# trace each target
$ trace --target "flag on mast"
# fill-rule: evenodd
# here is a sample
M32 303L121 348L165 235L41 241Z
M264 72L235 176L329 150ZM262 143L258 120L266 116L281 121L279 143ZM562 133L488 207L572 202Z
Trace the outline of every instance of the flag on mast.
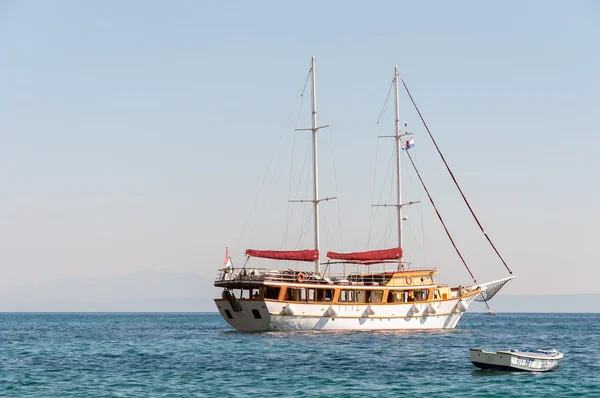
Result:
M230 268L232 267L232 264L228 249L226 246L226 256L224 262L225 267Z
M407 150L414 147L414 136L411 136L406 142L405 147L401 149L406 150Z

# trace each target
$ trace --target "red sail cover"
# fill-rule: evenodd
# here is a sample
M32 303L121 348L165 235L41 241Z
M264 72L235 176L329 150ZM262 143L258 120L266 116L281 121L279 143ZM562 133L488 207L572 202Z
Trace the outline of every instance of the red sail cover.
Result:
M267 258L280 260L303 261L311 262L317 260L319 257L319 250L282 251L260 250L247 249L245 253L247 255L253 257Z
M344 260L346 261L370 263L375 262L389 260L395 260L399 259L402 255L402 248L392 248L394 249L376 250L362 252L344 253L327 252L327 257L331 259Z

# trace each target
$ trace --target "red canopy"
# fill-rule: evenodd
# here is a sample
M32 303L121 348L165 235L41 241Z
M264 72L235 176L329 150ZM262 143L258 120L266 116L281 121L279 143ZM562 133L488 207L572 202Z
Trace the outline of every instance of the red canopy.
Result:
M247 249L245 253L247 255L253 257L267 258L280 260L303 261L311 262L317 260L319 257L319 251L317 250L284 251L260 250Z
M402 248L392 248L394 249L376 250L362 252L344 253L327 252L327 257L331 259L343 260L347 261L365 263L370 263L388 260L395 260L399 259L402 255Z

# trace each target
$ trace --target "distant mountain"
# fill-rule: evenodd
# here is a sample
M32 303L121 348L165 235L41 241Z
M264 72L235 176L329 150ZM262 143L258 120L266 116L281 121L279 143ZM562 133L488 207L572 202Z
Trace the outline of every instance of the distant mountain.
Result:
M214 288L212 279L191 273L166 273L149 270L143 270L128 275L109 277L96 277L61 279L36 286L25 285L12 288L0 293L0 312L186 312L216 312L212 299L220 294L218 289ZM489 302L490 307L498 312L599 312L600 294L562 295L504 295L500 293ZM488 309L482 304L472 305L471 311L483 311Z
M213 287L211 279L192 273L166 273L149 270L143 270L128 275L109 277L91 277L62 279L35 286L25 285L12 288L0 293L0 311L47 312L70 312L74 311L89 312L101 311L114 312L127 311L138 312L197 312L216 311L212 299L219 292Z

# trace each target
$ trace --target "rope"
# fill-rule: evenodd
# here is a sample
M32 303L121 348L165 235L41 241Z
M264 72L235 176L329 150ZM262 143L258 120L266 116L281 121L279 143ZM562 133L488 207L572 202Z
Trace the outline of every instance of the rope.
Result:
M380 206L375 207L375 213L370 221L369 232L367 242L367 249L369 246L370 240L373 228L375 224L375 220ZM392 163L394 156L393 152L392 152L383 180L385 182L390 171ZM381 186L380 194L377 202L381 202L382 200L384 189L386 188L385 183ZM374 183L375 185L375 181L374 179Z
M403 79L401 78L402 83L414 106L435 147L444 163L450 175L461 195L468 208L480 229L497 255L512 276L512 272L503 258L500 254L483 228L480 222L476 216L452 172L427 125L409 90Z
M300 246L304 246L304 241L306 238L308 234L308 226L311 219L311 217L313 213L312 206L309 212L308 216L305 221L304 221L301 229L300 236L296 245L295 250L299 250Z
M379 140L377 140L376 154L375 161L374 175L373 179L372 190L371 204L375 203L374 202L375 187L377 172L378 157L379 145ZM373 223L373 206L370 207L369 222L369 227L366 248L370 247L369 246L372 231Z
M414 162L408 150L405 151L408 156L413 167L429 199L429 200L433 207L446 233L454 248L471 277L476 284L477 282L474 276L468 266L466 262L455 243L434 202Z
M264 175L255 198L252 205L249 213L245 221L242 229L240 233L237 238L235 246L233 247L233 251L236 250L247 226L249 220L256 205L261 192L268 175L274 159L278 152L277 148L278 148L282 140L285 129L283 129L280 135L279 140L276 146L276 149L273 154L270 160L266 171ZM292 113L291 111L286 122L286 126L289 122L290 117L291 118Z
M336 199L337 208L338 222L340 234L340 245L343 253L343 239L341 219L340 203L338 186L336 166L334 147L333 140L333 131L330 131L329 137L331 148L332 157L333 165L334 180L337 200Z
M379 125L379 130L378 135L380 135L383 127L383 122L381 125L380 123L385 116L387 102L388 102L393 85L394 80L392 80L385 100L377 122L376 124ZM373 206L371 206L369 217L369 228L366 246L368 250L373 227L375 222L374 219L377 215L378 209L375 209L375 215L373 215ZM371 202L373 205L374 201L375 187L376 182L377 172L379 145L379 140L377 140L376 152L375 157L375 164L373 180L372 189L372 193ZM380 200L383 190L383 186L380 195ZM387 178L387 172L386 175ZM384 179L385 182L385 176Z
M291 192L293 171L294 159L296 136L296 129L298 125L303 104L304 100L304 96L309 79L312 72L312 67L308 71L303 88L300 95L301 98L294 126L294 131L292 145L292 152L290 166L290 177L288 187L288 199L290 196ZM284 243L287 248L287 239L289 228L289 223L291 218L291 214L290 207L291 203L288 202L286 211L287 215L286 226L281 246L282 250L284 246Z
M298 197L299 188L302 182L302 177L306 168L306 165L310 151L310 145L308 145L306 151L305 156L296 188L295 192L294 197ZM293 211L289 211L288 218L286 222L286 229L285 234L282 241L282 245L287 242L288 230L289 232L288 226L292 216ZM305 207L304 206L301 219L303 219L305 211ZM308 173L306 177L308 178ZM288 201L288 206L290 204ZM307 183L308 185L308 179Z
M274 159L279 152L277 149L282 141L283 136L285 132L285 127L281 132L276 148L269 162L268 166L250 210L242 228L236 240L236 243L232 251L236 250L243 235L250 219L268 175ZM298 115L295 126L297 126L299 118L300 111L303 103L303 95L306 88L309 76L310 76L310 70L305 81L303 89L301 93L302 98L299 107L298 111ZM287 126L292 116L293 112L294 111L290 111L286 121L285 126Z
M385 112L387 103L389 99L390 95L394 82L394 80L391 81L390 86L385 100L377 122L376 124L379 124L380 121Z

